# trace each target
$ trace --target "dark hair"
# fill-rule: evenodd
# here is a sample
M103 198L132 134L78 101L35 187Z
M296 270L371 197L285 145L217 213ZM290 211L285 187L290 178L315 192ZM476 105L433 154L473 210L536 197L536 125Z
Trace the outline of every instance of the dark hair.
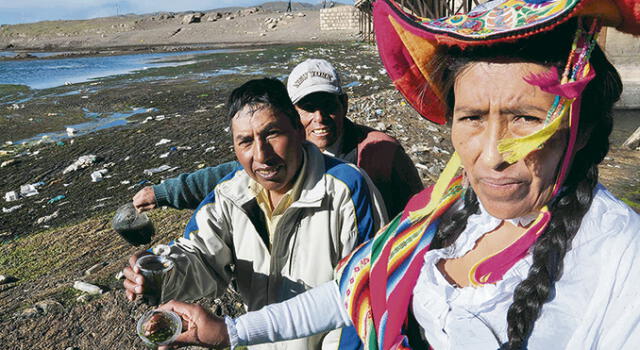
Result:
M233 90L229 97L227 102L228 118L230 122L236 114L246 106L250 106L257 109L266 106L271 107L286 115L289 119L294 129L298 129L302 127L299 115L294 106L287 92L286 88L282 82L273 78L263 78L248 81L239 87Z
M532 247L533 263L526 278L515 288L513 300L507 314L508 342L502 345L503 349L519 350L527 347L527 342L544 303L552 298L554 285L562 273L564 256L569 249L573 238L580 227L582 219L590 206L598 179L597 165L603 160L609 149L609 138L612 128L611 111L614 103L618 100L622 90L622 85L619 75L597 44L589 60L597 76L588 84L582 95L579 131L579 137L587 137L586 145L576 153L564 185L564 189L549 205L552 218L546 230ZM435 79L440 79L450 111L454 105L453 84L456 77L469 63L478 61L523 62L540 64L548 67L555 66L562 72L569 53L577 21L571 20L550 32L511 44L500 44L487 47L468 48L464 51L456 48L440 51L438 60L434 60ZM478 200L473 190L469 188L464 199L464 208L446 215L432 244L435 249L453 244L466 227L467 219L478 210Z

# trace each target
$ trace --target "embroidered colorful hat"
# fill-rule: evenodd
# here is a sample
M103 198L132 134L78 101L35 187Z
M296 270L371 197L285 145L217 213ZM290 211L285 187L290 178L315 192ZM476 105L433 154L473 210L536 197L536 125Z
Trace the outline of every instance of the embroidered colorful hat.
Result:
M464 47L515 41L541 32L548 31L574 17L583 16L600 18L602 24L632 34L640 34L640 0L495 0L480 6L470 13L435 19L417 17L404 11L400 5L392 0L377 0L374 5L374 25L378 47L383 64L396 87L419 113L429 120L441 124L446 123L444 100L442 94L431 79L428 64L439 45Z

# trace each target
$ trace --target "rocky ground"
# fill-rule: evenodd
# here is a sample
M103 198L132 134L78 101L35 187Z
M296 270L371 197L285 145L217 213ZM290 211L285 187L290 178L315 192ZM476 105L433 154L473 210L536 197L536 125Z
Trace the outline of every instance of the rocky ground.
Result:
M295 64L308 57L326 58L335 63L342 73L350 98L349 116L357 122L383 130L399 139L416 164L425 184L432 183L450 155L451 147L447 128L430 124L417 115L392 87L381 66L374 47L354 42L270 46L238 52L197 56L195 63L185 66L161 68L79 84L37 91L14 87L0 88L0 194L20 190L21 185L36 184L38 194L9 202L1 200L4 211L0 215L0 276L0 303L0 349L124 349L145 348L135 333L135 320L149 307L141 303L130 303L123 297L122 283L115 278L136 248L130 246L111 229L110 222L116 208L129 200L141 186L232 159L223 103L230 89L251 78L267 75L283 78ZM617 195L640 210L639 151L617 147L640 125L639 111L618 110L610 155L601 166L601 180ZM5 143L32 137L40 133L64 130L65 125L104 118L114 112L126 112L143 109L124 125L54 142L45 139L18 146ZM165 242L180 235L191 212L168 209L150 213L157 230L152 244ZM227 296L221 302L208 298L198 301L224 313L236 313L237 299ZM84 281L98 286L103 293L91 295L73 288L75 281ZM95 159L78 169L64 173L80 156L95 155ZM242 66L243 72L211 77L203 73ZM148 175L143 171L164 165L172 169ZM91 173L105 169L102 181L92 182ZM232 20L217 20L229 24Z

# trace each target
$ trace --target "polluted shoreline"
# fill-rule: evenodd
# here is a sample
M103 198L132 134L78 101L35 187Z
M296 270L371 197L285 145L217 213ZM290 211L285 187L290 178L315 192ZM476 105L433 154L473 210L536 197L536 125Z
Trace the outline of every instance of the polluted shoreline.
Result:
M401 142L416 164L425 184L432 183L450 155L451 149L447 128L428 123L412 110L393 87L380 63L374 46L356 42L326 44L284 45L255 47L248 51L223 51L173 57L175 65L138 70L126 74L112 75L85 82L37 90L0 92L0 169L2 204L2 215L0 219L0 242L48 229L70 224L112 211L129 200L143 186L160 183L164 179L234 159L224 104L230 91L247 80L267 76L275 77L284 81L292 67L307 58L324 58L334 63L342 75L343 85L349 96L349 117L356 122L387 132ZM70 165L89 155L94 160L74 171L64 172ZM625 130L639 123L632 115L624 125ZM619 185L627 190L637 185L623 181ZM624 132L614 130L614 144L616 135L625 138ZM164 63L172 64L168 57Z
M1 95L0 146L0 192L3 196L0 241L7 241L45 230L76 223L95 216L111 212L128 201L142 186L160 183L164 179L233 159L224 104L229 91L250 79L270 76L285 80L290 70L299 62L311 57L321 57L333 61L343 75L343 81L350 98L350 116L357 122L385 130L405 142L425 126L438 131L427 141L406 146L416 154L425 156L421 171L427 181L439 171L449 151L446 129L429 125L406 105L395 91L380 64L373 46L355 43L267 46L259 50L194 55L190 64L155 68L47 89ZM72 171L64 170L88 155L91 161L86 161ZM434 159L426 159L432 152ZM382 97L371 98L375 93ZM408 115L410 122L403 121Z

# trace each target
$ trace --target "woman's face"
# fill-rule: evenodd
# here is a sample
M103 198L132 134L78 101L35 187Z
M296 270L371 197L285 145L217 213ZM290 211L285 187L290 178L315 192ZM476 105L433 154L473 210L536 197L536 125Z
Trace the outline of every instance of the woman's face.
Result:
M460 157L470 184L483 205L491 215L503 219L515 218L537 211L550 199L559 164L566 146L567 132L566 125L547 141L542 148L531 153L523 159L513 164L508 164L497 150L497 144L501 139L526 136L542 128L548 111L554 101L554 95L542 91L537 87L529 84L522 79L530 75L548 71L544 66L528 63L500 63L478 62L465 67L456 78L454 87L455 101L452 122L452 143Z

